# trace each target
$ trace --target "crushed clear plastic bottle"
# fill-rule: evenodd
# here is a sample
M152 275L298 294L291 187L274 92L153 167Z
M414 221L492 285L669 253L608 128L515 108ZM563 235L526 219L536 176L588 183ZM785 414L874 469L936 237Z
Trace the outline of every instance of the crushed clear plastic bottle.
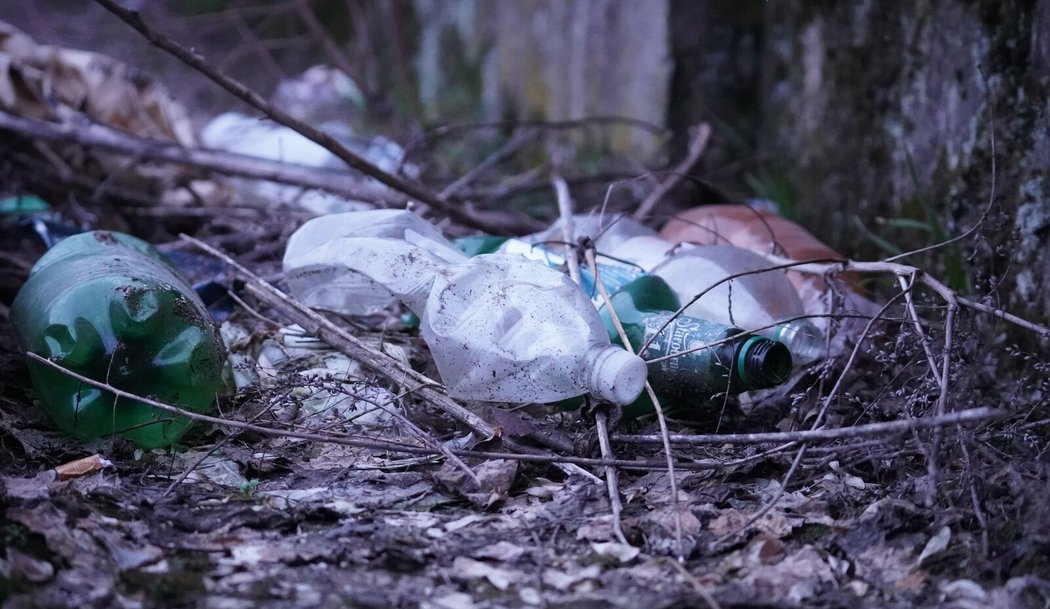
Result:
M452 396L467 399L514 402L551 402L590 393L622 405L633 401L643 390L647 370L642 359L610 343L599 314L583 292L562 273L517 255L490 254L467 258L425 221L406 211L385 210L378 212L354 212L310 221L293 236L283 263L291 292L307 305L352 314L370 310L385 297L399 299L420 318L420 331L431 352L441 377Z

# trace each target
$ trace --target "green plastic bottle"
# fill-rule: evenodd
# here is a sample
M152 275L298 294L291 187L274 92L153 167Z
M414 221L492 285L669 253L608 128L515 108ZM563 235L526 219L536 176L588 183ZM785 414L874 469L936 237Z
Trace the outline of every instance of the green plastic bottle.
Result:
M783 344L763 337L746 334L740 329L680 315L668 324L647 349L640 354L647 361L731 337L733 340L649 365L648 379L663 407L670 410L687 408L717 393L737 393L776 386L787 380L792 368L791 354ZM651 275L643 275L625 286L611 297L612 305L633 347L638 349L663 326L680 306L674 291L661 278ZM624 416L637 417L653 412L653 405L644 392L638 400L624 408ZM623 345L604 306L599 310L613 342Z
M21 348L51 360L77 373L129 392L199 413L208 412L223 387L225 356L222 342L205 308L192 289L158 251L144 241L122 233L96 231L77 235L60 242L39 260L12 305L11 316ZM191 420L135 401L127 400L81 382L39 362L28 361L32 382L49 417L64 431L83 441L117 433L146 449L171 445L181 437Z

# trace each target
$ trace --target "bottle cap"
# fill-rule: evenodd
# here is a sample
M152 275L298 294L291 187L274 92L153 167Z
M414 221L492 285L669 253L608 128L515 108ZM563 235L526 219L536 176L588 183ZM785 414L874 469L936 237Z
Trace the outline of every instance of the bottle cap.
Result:
M791 353L786 346L779 342L757 336L751 336L739 349L737 357L737 373L747 389L762 389L779 385L786 381L790 375L792 366L792 358Z
M590 368L589 383L590 391L597 397L622 405L630 404L639 396L644 388L647 375L647 366L643 359L619 347L610 345L597 353Z

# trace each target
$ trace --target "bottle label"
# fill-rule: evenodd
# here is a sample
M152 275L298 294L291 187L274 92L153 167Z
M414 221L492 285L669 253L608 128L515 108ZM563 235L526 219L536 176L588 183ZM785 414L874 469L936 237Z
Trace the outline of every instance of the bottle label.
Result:
M672 400L693 399L709 394L736 391L732 373L733 355L738 341L734 340L708 347L704 346L722 340L736 333L725 326L686 316L679 316L673 319L674 313L668 312L644 317L644 341L651 341L648 347L639 355L648 361L670 355L679 354L649 366L649 379L654 387L659 387L659 393Z

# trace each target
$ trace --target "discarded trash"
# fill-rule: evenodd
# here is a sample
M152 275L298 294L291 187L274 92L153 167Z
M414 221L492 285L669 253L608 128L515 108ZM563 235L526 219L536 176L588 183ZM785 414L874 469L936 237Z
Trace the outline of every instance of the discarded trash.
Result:
M65 463L54 468L58 480L67 480L99 471L105 468L113 466L112 462L102 457L98 453L90 456Z
M654 231L626 217L613 217L599 220L597 216L577 215L574 219L574 233L577 239L584 237L594 238L600 277L608 292L614 293L646 273L658 275L671 286L682 304L691 302L695 296L706 290L705 295L685 309L685 315L726 326L739 327L785 344L797 363L809 363L818 358L824 347L823 333L808 319L789 320L807 315L793 286L780 270L757 272L772 266L765 258L751 251L724 245L697 247L672 243L658 236ZM556 252L560 221L546 231L518 239L483 237L459 242L469 251L495 251L518 254L556 269L565 269L565 255ZM588 267L581 266L581 286L599 308L603 304L594 286L594 279ZM739 273L749 273L728 281L721 280Z
M0 104L0 111L16 116L70 125L96 123L123 130L141 137L172 142L188 147L196 145L192 125L184 108L172 99L163 86L140 71L108 56L91 52L39 44L9 23L0 21ZM128 163L125 157L69 145L37 143L47 149L49 159L53 155L66 161L71 169L87 172L100 171L111 185L130 188L154 185L157 180L167 183L176 182L188 175L189 171L147 163Z
M733 245L764 255L773 254L797 261L816 260L837 260L845 258L795 222L790 221L756 203L755 205L707 205L693 208L679 213L666 223L660 232L661 236L673 242L684 242L700 245ZM832 287L824 276L789 270L785 273L796 289L806 312L815 315L831 313L828 296ZM868 300L853 290L841 290L847 301L842 308L874 313L877 309ZM858 278L851 274L842 274L843 283L856 285ZM827 318L817 317L812 320L820 328L827 328Z
M311 415L304 420L305 425L329 428L335 422L349 422L366 427L381 427L391 419L390 411L396 408L399 401L396 395L373 381L359 363L320 340L309 335L298 325L284 327L260 340L241 326L227 321L221 326L220 331L230 353L234 378L238 388L256 387L264 390L273 388L292 375L295 379L290 400L281 392L271 400L270 411L278 418L291 416L289 412L300 412ZM404 348L389 341L377 341L369 345L407 364L409 356Z
M308 306L355 315L377 314L398 301L388 288L354 269L347 261L340 245L343 239L370 237L398 240L421 248L442 261L455 265L468 259L431 224L414 213L401 210L372 210L330 215L308 221L289 238L283 261L286 281L292 293L302 302Z
M283 79L278 83L270 100L273 105L280 108L294 117L310 124L321 124L332 121L347 123L359 118L366 109L367 103L366 97L357 84L350 76L338 69L327 65L316 65L293 77Z
M0 198L0 214L28 214L46 212L50 210L50 205L42 199L34 195L14 195Z
M429 231L412 229L421 221L408 211L388 210L335 215L310 221L294 234L284 260L292 292L306 303L344 312L360 310L355 293L369 300L383 287L419 316L422 336L429 346L443 381L453 396L487 401L550 402L589 393L622 405L632 402L642 391L646 374L645 361L611 344L598 313L580 289L563 274L515 255L489 254L468 259L431 227ZM327 281L339 282L347 291L340 295L322 287ZM302 244L310 234L320 237L311 248ZM386 232L391 237L358 236Z
M771 266L765 258L748 250L732 246L714 245L692 248L683 248L650 271L670 284L683 305L689 303L684 314L728 325L741 327L785 344L799 363L809 363L820 357L824 346L823 333L809 319L794 319L807 315L798 296L782 270L763 271Z
M217 116L202 129L201 138L206 147L258 157L269 160L320 168L345 169L345 163L322 146L289 128L252 116L229 112ZM321 191L257 180L231 180L247 202L268 206L285 203L319 215L362 210L371 207L370 203L348 199ZM397 143L383 136L367 139L355 136L347 125L341 122L329 122L317 126L351 150L387 172L396 172L402 163L404 151Z
M207 412L223 385L224 354L221 341L202 303L186 283L152 246L134 237L120 233L97 231L66 238L38 261L11 307L11 317L21 348L47 358L75 372L117 388L196 412ZM111 393L88 385L41 363L29 361L30 375L46 412L57 425L72 436L85 441L116 432L146 449L167 446L178 440L190 422L186 417L174 415L138 402L118 398Z
M725 393L733 394L776 386L788 380L792 366L791 354L783 344L769 339L744 333L741 329L683 315L674 316L680 302L667 283L655 275L644 275L629 284L611 297L612 306L635 350L642 349L649 340L653 341L638 354L648 361L671 355L676 357L649 364L649 381L664 407L681 408L714 394ZM643 394L635 403L623 410L627 416L640 416L653 410L647 395ZM615 342L622 345L614 327L607 307L602 307L601 314Z
M454 243L466 254L473 256L484 253L492 253L515 254L540 263L550 268L564 272L568 269L566 255L555 251L554 246L541 243L531 243L523 239L480 235L455 239ZM607 291L616 291L645 273L640 266L632 264L608 263L604 260L599 265L599 275ZM580 265L580 286L597 308L602 306L603 302L595 281L594 273L589 266Z

